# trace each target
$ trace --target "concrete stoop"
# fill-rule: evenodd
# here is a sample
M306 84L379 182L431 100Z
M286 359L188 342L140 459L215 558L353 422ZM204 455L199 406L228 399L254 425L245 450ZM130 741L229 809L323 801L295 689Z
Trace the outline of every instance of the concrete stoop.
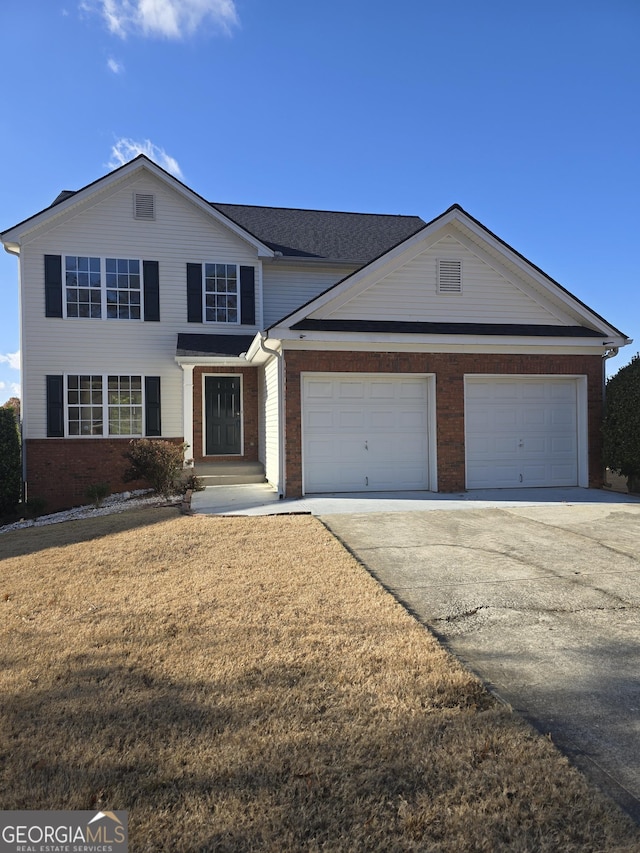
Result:
M265 474L263 465L259 462L222 462L216 463L206 462L194 464L194 472L204 487L215 486L257 484L265 482Z

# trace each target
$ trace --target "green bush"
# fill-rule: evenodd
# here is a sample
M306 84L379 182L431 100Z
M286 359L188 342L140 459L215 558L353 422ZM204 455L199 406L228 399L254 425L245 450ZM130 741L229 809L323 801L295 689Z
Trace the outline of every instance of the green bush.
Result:
M22 484L21 445L19 433L14 412L12 408L0 408L0 516L13 512L20 500Z
M605 465L613 471L626 477L630 491L640 491L640 354L636 354L628 365L624 366L607 382L605 412L603 427L603 455Z
M106 482L91 484L87 489L85 493L88 500L92 502L96 509L97 508L101 507L104 500L110 493L110 485Z
M125 457L129 460L130 465L125 474L125 482L141 479L146 480L155 492L167 497L175 492L183 466L185 444L175 444L164 440L142 439L136 439L131 441L129 450Z

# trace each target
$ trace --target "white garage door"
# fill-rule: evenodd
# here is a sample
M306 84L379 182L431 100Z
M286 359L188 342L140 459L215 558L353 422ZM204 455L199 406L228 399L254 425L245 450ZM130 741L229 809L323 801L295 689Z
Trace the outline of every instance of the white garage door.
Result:
M466 377L465 425L467 472L467 488L496 488L550 486L573 486L578 484L577 383L572 379L531 379L527 378L479 379Z
M358 491L419 490L428 488L428 460L427 379L381 375L308 374L303 377L303 464L305 493Z

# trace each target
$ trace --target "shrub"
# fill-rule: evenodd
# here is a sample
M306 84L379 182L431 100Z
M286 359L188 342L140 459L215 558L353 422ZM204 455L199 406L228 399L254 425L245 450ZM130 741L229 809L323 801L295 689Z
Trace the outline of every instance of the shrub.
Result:
M607 382L605 414L603 426L603 452L605 465L613 471L626 477L630 491L640 491L640 354L636 354L628 365L624 366Z
M187 445L181 444L175 444L167 441L147 439L136 439L131 441L129 450L125 457L130 461L130 466L125 474L125 482L140 479L146 480L155 492L167 497L176 491L176 485L183 466L184 450Z
M20 501L22 484L21 451L21 445L19 433L13 409L9 408L0 408L0 515L10 514Z
M91 484L87 489L85 493L88 500L91 501L96 508L101 507L104 500L110 493L110 485L106 482Z

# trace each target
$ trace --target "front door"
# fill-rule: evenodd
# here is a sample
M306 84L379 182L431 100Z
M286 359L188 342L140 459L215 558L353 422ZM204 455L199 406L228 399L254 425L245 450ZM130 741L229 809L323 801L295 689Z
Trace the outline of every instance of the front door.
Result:
M241 398L240 377L218 376L213 375L205 377L205 387L206 455L241 455Z

